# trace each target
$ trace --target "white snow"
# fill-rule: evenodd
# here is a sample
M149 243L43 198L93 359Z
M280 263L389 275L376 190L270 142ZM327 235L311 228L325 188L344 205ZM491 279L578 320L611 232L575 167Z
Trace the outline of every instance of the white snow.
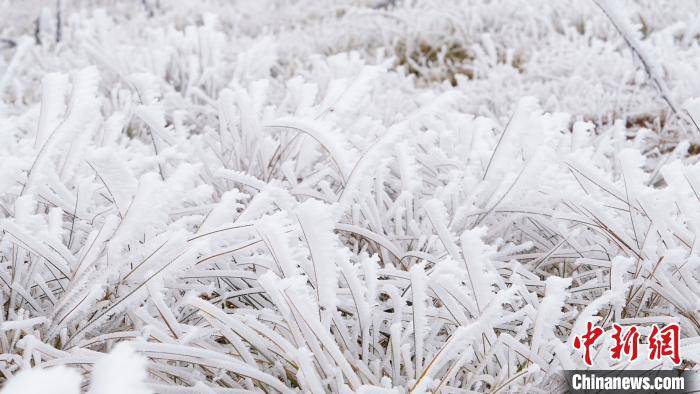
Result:
M547 392L564 390L559 370L586 367L572 340L592 321L610 333L612 324L637 324L644 335L652 324L678 323L681 328L681 356L690 368L696 368L700 293L700 40L700 5L697 1L345 0L178 1L174 0L12 1L0 1L0 215L0 381L2 393L299 392ZM607 358L602 340L592 366L603 369L671 367L644 359L635 363Z
M1 392L4 394L42 394L46 393L67 394L75 394L80 392L80 387L82 378L79 372L64 366L58 366L45 369L35 368L22 370L5 384Z

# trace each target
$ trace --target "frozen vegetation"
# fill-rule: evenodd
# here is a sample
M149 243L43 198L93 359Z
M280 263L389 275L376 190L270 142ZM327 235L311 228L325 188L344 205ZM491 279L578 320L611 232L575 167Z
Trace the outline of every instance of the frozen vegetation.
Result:
M591 322L611 332L613 323L636 326L647 336L652 324L680 324L682 368L695 368L700 361L700 162L700 13L700 1L358 0L354 1L0 0L0 373L4 393L176 393L305 392L316 393L491 392L546 393L565 389L560 370L586 367L572 340ZM593 350L592 369L668 368L669 360L613 360L603 340Z

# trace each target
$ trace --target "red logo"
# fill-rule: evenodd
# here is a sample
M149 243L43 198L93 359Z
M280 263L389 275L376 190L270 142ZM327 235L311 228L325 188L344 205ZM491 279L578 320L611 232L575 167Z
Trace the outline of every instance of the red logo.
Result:
M613 324L613 328L615 332L612 337L616 344L611 349L611 355L612 359L621 360L621 353L628 357L630 361L634 361L638 355L639 333L636 326L632 326L623 333L623 328L617 324Z
M650 359L653 360L660 359L663 357L668 357L676 364L680 364L679 349L679 334L680 330L677 324L666 325L662 330L656 325L652 325L652 331L649 337Z
M590 366L592 364L590 352L590 348L603 333L602 328L598 327L593 327L593 323L589 322L587 324L587 330L585 334L580 337L575 337L573 342L574 348L579 349L584 348L584 360L586 364Z
M681 360L679 354L680 328L678 324L668 324L662 328L653 324L646 345L649 351L648 356L649 360L660 360L667 357L675 364L680 364ZM610 348L611 359L620 360L624 357L630 361L637 360L641 336L636 326L623 327L617 324L612 324L613 332L611 336L615 344ZM591 348L604 332L602 328L594 326L591 322L587 322L586 332L579 336L574 337L573 345L576 350L583 350L583 358L586 365L592 366Z

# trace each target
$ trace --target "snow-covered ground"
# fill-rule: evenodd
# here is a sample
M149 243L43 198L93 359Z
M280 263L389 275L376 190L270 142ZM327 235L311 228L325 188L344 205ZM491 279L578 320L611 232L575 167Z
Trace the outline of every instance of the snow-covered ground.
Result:
M0 0L0 377L4 393L108 393L365 392L559 392L566 387L560 371L588 367L573 343L590 322L613 334L613 324L637 327L644 338L655 325L679 324L681 367L693 370L700 361L700 175L700 57L700 1L459 0L251 1L197 0ZM652 360L645 345L636 361L610 358L610 334L594 346L591 369L671 368L670 359Z

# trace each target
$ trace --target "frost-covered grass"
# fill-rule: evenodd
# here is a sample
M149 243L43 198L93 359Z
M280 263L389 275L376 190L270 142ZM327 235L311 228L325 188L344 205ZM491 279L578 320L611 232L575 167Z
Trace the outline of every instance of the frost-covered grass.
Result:
M700 83L699 2L645 1L618 6L601 1L610 18L592 1L332 1L322 6L314 1L62 1L57 25L55 4L0 0L0 14L12 17L0 27L0 371L6 393L74 392L313 392L550 392L564 389L559 370L586 367L571 343L590 320L611 331L611 324L638 325L645 336L653 323L680 323L684 368L700 363L700 241L700 166L697 162ZM641 355L635 364L611 359L602 341L593 359L594 369L671 367Z

